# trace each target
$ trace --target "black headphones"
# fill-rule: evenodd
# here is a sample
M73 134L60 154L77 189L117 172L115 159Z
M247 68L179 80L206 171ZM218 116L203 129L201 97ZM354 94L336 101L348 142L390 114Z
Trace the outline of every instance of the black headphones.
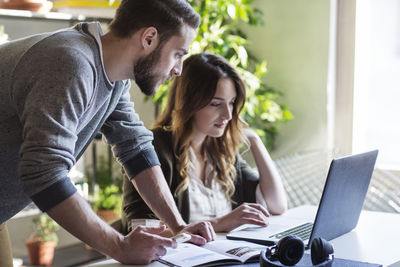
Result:
M279 240L276 245L268 248L260 254L260 267L273 267L292 266L299 262L302 259L305 249L303 241L299 238L293 235L289 235ZM333 246L323 238L314 238L311 245L311 254L312 266L317 267L331 267L334 257L334 253ZM306 266L305 264L300 266Z

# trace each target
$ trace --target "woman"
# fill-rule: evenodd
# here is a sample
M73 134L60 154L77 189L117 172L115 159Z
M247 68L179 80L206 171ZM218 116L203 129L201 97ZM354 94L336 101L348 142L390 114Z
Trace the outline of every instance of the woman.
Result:
M162 170L184 220L188 223L207 220L211 222L216 232L227 232L245 223L266 226L269 213L280 214L287 210L286 196L280 177L267 151L258 135L246 128L246 123L241 120L239 116L245 101L245 91L244 84L235 70L224 58L213 54L204 53L191 56L184 61L182 75L176 78L170 90L166 108L153 126L154 139L153 143L161 163ZM129 228L130 220L142 218L156 218L135 189L128 179L124 179L123 225ZM255 160L260 175L256 174L241 157L238 152L242 144L249 146Z

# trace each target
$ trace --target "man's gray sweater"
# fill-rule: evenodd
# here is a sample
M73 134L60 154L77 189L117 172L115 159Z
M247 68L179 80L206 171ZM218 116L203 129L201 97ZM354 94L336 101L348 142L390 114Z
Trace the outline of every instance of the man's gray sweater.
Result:
M81 23L73 28L51 33L40 34L0 45L0 216L0 225L24 208L32 199L42 211L48 210L66 199L77 191L66 175L99 130L108 144L112 146L113 153L131 178L140 172L159 163L152 144L153 135L144 126L135 112L129 94L130 84L128 80L111 83L106 76L102 59L100 35L102 34L98 23Z

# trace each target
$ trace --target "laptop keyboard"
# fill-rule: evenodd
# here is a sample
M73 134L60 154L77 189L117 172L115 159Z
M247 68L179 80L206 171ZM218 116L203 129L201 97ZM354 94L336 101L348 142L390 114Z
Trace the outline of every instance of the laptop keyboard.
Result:
M309 222L284 231L273 235L269 237L272 238L280 239L282 238L289 235L294 235L298 237L302 240L304 241L309 239L312 229L313 225L314 224Z

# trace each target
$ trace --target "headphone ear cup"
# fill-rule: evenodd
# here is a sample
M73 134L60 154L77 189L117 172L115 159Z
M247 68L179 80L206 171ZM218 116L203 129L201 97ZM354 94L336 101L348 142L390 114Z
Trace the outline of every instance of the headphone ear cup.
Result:
M289 235L279 240L276 246L276 254L279 260L283 265L292 266L299 262L302 257L303 257L304 251L304 244L302 240L295 236L291 235Z
M333 246L329 242L322 238L314 238L312 242L311 249L311 257L313 265L317 265L327 260L328 260L330 254L333 254L334 250L333 251Z

